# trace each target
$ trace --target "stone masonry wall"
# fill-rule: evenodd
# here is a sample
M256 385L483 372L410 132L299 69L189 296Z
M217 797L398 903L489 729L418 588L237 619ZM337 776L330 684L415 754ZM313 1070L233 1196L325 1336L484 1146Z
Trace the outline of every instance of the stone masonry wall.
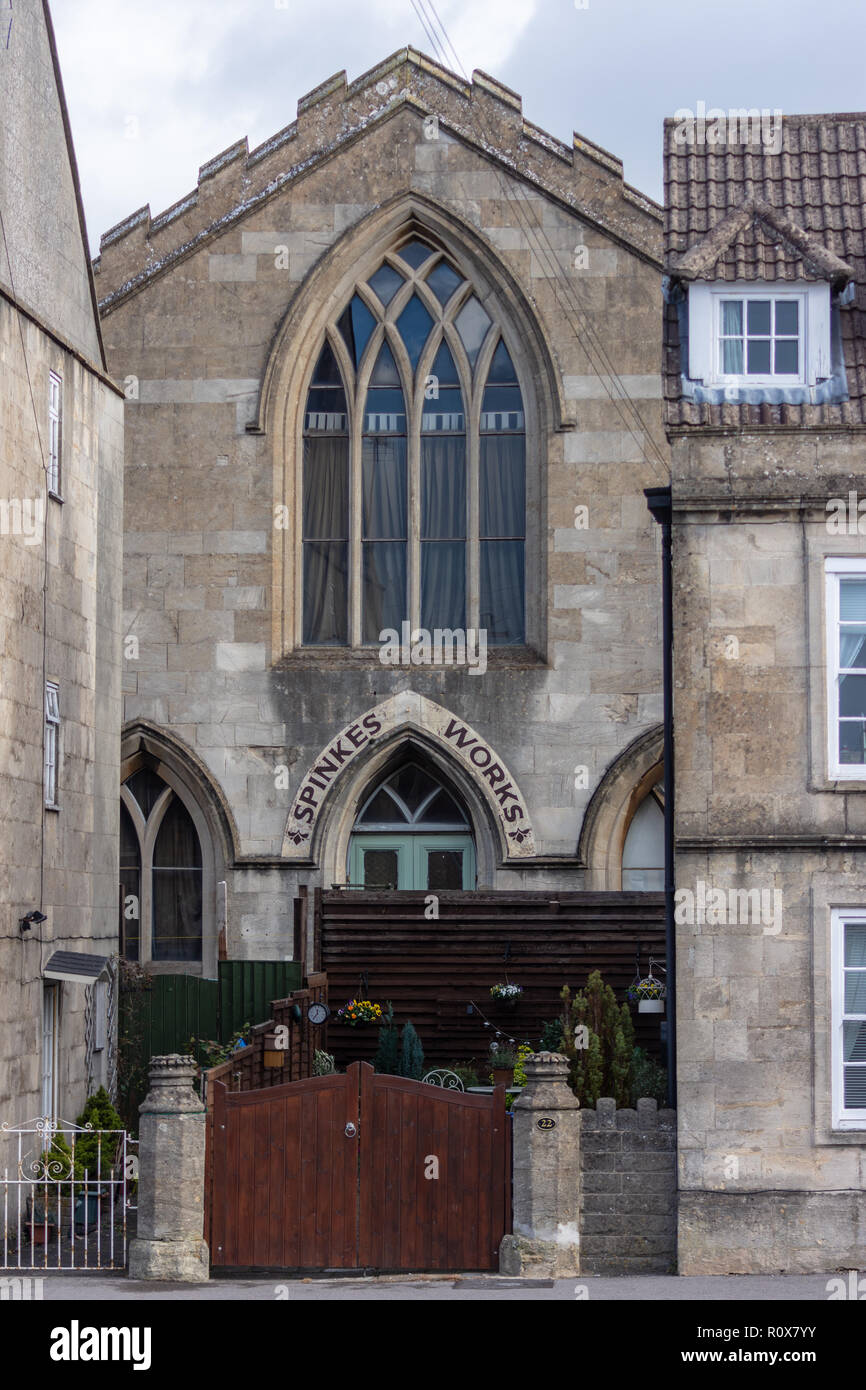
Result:
M43 967L55 950L108 955L116 951L120 694L123 401L108 384L0 298L0 665L0 1020L0 1119L17 1124L41 1112ZM60 985L59 1108L63 1118L75 1119L86 1097L84 984ZM46 432L49 371L60 372L64 384L62 502L46 495L37 426ZM44 809L43 762L43 692L46 679L59 684L58 810ZM26 934L18 929L22 915L40 906L47 920Z
M808 1272L856 1265L862 1256L866 1203L866 1133L835 1124L831 1106L833 1049L831 924L833 908L866 902L866 809L862 784L831 778L828 765L825 559L862 556L863 535L837 534L827 525L827 499L863 491L863 445L859 434L787 433L677 439L672 452L674 527L676 757L677 999L680 1225L678 1259L681 1274ZM725 910L703 910L711 891Z
M163 218L133 218L105 238L97 276L110 369L128 383L125 513L125 629L139 644L124 669L125 721L163 730L197 758L231 814L238 837L226 871L229 953L268 959L289 949L285 931L275 938L275 916L299 887L344 880L346 862L292 864L282 854L287 818L307 771L338 731L393 694L412 689L478 730L516 779L534 828L537 863L502 865L484 821L475 826L489 865L480 886L529 890L585 886L576 849L587 805L607 770L633 741L658 727L662 716L658 539L642 491L659 477L646 440L628 432L566 308L575 294L661 449L658 212L623 185L620 166L530 141L539 170L531 188L462 128L460 110L471 98L408 59L362 83L371 103L356 131L355 88L302 103L297 131L261 154L207 165L196 196ZM366 256L363 224L394 200L411 198L466 229L460 245L484 247L482 278L498 275L495 299L507 320L519 290L551 352L560 402L532 436L537 544L528 566L528 605L537 615L536 649L520 657L506 651L479 681L461 669L384 667L373 649L334 655L281 648L295 589L277 573L283 533L274 530L275 506L296 512L297 438L258 420L260 394L270 367L316 353L325 318L338 315L360 270L339 260L353 236ZM305 297L310 274L319 274L310 328L273 355L280 327ZM491 151L524 139L517 99L501 97ZM559 259L555 274L533 248L532 227L540 228ZM346 778L332 795L340 816L352 814ZM436 141L424 135L427 106L441 121ZM578 505L589 509L586 530L575 525ZM488 101L476 82L475 103ZM347 144L335 130L355 131Z
M677 1234L677 1131L675 1110L659 1110L654 1099L639 1099L636 1109L618 1109L612 1098L599 1098L595 1110L581 1110L581 1168L580 1261L582 1275L670 1273L675 1269Z

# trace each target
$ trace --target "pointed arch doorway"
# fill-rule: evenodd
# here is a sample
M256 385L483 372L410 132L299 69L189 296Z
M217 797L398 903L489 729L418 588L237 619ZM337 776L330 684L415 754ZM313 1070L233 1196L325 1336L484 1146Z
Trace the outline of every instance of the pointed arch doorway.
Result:
M378 780L363 801L353 829L348 852L348 881L351 886L374 890L471 891L476 887L476 854L470 819L458 795L435 775L416 762L407 762Z

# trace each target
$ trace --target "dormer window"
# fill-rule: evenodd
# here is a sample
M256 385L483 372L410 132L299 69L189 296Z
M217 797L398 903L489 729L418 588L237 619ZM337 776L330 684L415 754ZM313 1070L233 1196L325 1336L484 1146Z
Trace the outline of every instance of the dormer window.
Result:
M716 324L718 345L717 368L721 379L738 381L745 378L751 383L802 384L804 295L790 295L769 297L764 295L716 295Z
M735 399L744 391L754 400L754 392L813 388L833 375L831 360L831 320L830 285L825 282L718 282L696 281L688 285L688 379L719 392L719 399Z

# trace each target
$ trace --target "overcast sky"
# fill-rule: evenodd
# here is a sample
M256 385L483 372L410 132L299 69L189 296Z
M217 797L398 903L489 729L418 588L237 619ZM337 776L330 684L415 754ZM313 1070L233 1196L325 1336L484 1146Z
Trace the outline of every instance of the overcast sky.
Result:
M246 134L253 147L295 119L297 99L344 67L350 81L407 43L436 57L409 0L51 0L92 245L97 250L100 234L148 201L154 216L196 186L197 167ZM574 129L623 158L626 180L661 201L661 121L680 107L695 110L699 101L722 108L755 107L795 113L866 109L866 7L861 0L651 0L438 0L438 12L466 72L481 67L521 94L525 117L568 142Z

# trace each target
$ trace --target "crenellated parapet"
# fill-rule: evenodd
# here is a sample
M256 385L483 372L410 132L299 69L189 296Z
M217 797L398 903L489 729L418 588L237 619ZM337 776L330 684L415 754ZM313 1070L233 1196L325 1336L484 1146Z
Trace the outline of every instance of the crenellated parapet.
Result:
M409 108L423 121L479 150L503 170L561 200L585 221L654 263L661 260L661 209L624 182L621 160L576 133L570 147L523 118L521 97L485 73L475 70L471 84L413 49L403 49L350 84L342 70L299 99L296 120L252 151L243 138L200 167L196 188L154 219L147 205L104 233L96 262L97 290L104 313L154 277L222 232L378 124Z

